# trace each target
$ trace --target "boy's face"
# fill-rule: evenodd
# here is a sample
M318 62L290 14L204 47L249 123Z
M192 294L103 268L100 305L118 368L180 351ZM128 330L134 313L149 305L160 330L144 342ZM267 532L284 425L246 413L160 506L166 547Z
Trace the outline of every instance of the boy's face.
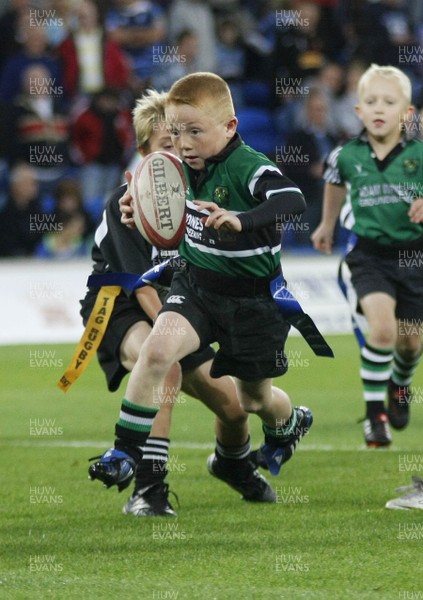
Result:
M149 139L147 144L143 148L139 148L140 152L144 155L152 152L159 151L164 151L169 152L173 154L177 154L171 139L171 137L164 122L160 121L160 122L154 124L153 131Z
M205 168L205 160L217 154L223 150L229 141L236 134L237 121L235 117L224 123L217 121L202 110L186 104L171 104L166 107L166 117L172 141L181 159L196 171Z
M363 90L359 99L359 103L356 107L356 112L369 134L376 138L384 138L397 132L399 138L401 134L401 129L400 125L412 108L402 92L399 82L394 78L389 78L382 76L375 76L368 83Z

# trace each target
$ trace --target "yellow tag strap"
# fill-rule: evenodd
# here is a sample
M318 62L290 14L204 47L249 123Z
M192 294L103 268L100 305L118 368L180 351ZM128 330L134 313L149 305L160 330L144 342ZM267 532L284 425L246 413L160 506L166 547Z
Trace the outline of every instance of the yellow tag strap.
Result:
M106 330L114 306L115 300L122 288L119 286L106 286L100 288L93 308L83 334L67 369L57 384L57 385L63 392L67 392L70 387L84 371L95 354L100 344Z

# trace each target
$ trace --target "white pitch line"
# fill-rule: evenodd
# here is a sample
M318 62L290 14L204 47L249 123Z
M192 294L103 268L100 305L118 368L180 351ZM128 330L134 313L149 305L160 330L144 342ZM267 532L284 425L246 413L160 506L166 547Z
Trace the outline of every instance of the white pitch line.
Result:
M83 440L42 440L38 441L23 441L9 442L7 444L0 444L0 446L34 448L40 447L63 448L109 448L112 444L111 440L105 441ZM338 446L327 444L306 444L308 445L299 446L298 450L305 451L317 451L321 452L344 451L360 451L372 452L364 444L358 447L344 446ZM183 442L171 443L170 448L183 448L197 450L207 450L214 449L215 445L211 443ZM411 452L417 450L408 448L403 448L395 446L390 446L389 448L379 449L376 452Z

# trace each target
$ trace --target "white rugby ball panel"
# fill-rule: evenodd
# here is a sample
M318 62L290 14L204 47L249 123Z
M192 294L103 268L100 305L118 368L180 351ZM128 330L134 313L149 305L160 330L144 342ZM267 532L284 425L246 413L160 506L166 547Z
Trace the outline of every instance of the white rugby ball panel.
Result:
M177 248L184 234L185 228L185 193L187 186L180 159L169 153L163 152L155 152L146 156L137 166L133 175L130 191L133 199L134 219L137 228L143 237L152 244L161 248L168 249Z

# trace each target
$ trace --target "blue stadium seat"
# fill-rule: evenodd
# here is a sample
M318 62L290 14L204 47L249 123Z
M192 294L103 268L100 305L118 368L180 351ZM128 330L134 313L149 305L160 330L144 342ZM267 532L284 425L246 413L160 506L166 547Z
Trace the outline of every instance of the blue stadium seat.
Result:
M276 151L276 147L279 143L279 136L276 131L271 111L263 108L253 107L243 107L235 112L239 120L238 131L245 142L256 150L265 154L273 159Z
M249 106L264 107L269 107L272 100L272 90L270 84L266 82L258 80L246 80L243 84L243 97L245 105Z

